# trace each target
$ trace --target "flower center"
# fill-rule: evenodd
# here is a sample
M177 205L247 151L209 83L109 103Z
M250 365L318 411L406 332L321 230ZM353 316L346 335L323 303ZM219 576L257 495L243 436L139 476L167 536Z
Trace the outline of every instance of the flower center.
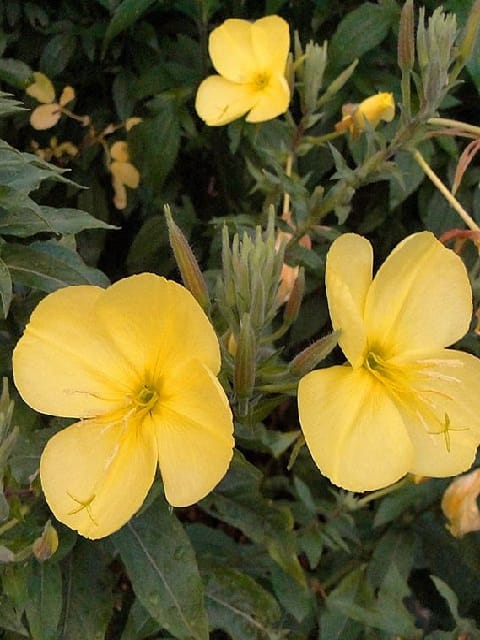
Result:
M265 72L261 72L256 74L253 80L253 84L255 88L257 91L261 91L265 89L268 85L270 80L270 76Z
M131 399L131 405L134 410L139 411L143 410L147 411L151 411L155 405L159 397L159 395L155 388L149 385L144 384Z

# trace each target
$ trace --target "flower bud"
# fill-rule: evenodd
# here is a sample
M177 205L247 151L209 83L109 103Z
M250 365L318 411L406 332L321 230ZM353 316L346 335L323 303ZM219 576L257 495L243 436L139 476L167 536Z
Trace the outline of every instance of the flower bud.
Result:
M447 527L453 536L457 537L461 537L469 532L480 530L480 513L477 501L480 491L480 469L477 469L467 474L457 477L450 485L444 493L441 504L442 509L449 522Z
M239 399L250 398L253 392L255 382L256 366L256 337L252 328L249 314L244 314L240 323L240 331L237 342L237 347L235 355L234 378L234 388L236 395Z
M204 310L208 309L209 305L208 289L201 270L190 246L185 236L180 229L174 222L169 207L165 206L164 211L168 228L170 244L185 287L189 290L200 305Z
M408 72L412 70L414 64L415 54L414 29L414 15L413 0L407 0L402 9L400 21L398 43L397 54L398 64L402 72Z
M45 525L42 535L34 541L32 549L35 557L38 561L42 562L50 558L56 551L58 547L58 535L56 530L52 525L50 520L48 520Z
M315 368L317 364L327 357L328 354L334 349L338 342L340 331L335 331L318 340L295 356L289 366L290 373L296 377L300 378Z

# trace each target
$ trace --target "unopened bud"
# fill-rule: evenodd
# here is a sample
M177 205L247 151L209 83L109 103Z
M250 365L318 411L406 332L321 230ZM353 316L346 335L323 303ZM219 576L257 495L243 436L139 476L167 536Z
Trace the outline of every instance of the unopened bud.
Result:
M45 525L42 535L34 541L32 549L34 556L38 561L42 562L50 558L56 551L58 547L58 535L56 530L52 525L50 520L48 520Z
M470 58L474 49L480 24L480 0L476 0L473 5L468 17L464 32L463 38L459 46L459 55L464 65Z
M237 346L235 355L234 378L234 389L237 397L241 399L251 397L254 388L256 371L256 337L252 328L249 314L244 314L240 322L240 331L237 342Z
M294 323L298 316L305 291L305 276L304 269L300 268L288 298L284 311L284 322L290 324Z
M398 65L403 72L408 72L412 70L414 64L415 52L414 29L414 13L413 0L407 0L402 9L400 21L398 43L397 53Z
M337 344L340 335L340 331L335 331L330 334L318 340L298 354L291 362L289 368L291 374L299 378L305 375L315 368L317 364L327 357Z
M169 206L165 206L164 209L168 230L170 244L185 287L189 290L203 309L208 309L209 305L208 289L201 270L190 246L185 236L173 220Z

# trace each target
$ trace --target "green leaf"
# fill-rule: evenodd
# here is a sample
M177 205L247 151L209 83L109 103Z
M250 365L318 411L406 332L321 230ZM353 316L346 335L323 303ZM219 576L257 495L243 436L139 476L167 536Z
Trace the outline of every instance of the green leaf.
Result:
M121 637L121 640L142 640L150 637L159 631L160 627L159 623L155 621L140 603L136 599L130 608L128 618Z
M261 473L236 452L227 474L215 490L201 502L200 506L213 516L221 519L240 530L255 542L264 546L272 559L280 565L300 585L305 586L305 577L298 560L295 537L293 529L294 523L292 514L286 506L279 507L264 498L260 492Z
M33 81L33 72L31 68L22 61L10 58L0 58L0 80L4 81L13 86L19 89L24 89Z
M128 137L128 142L133 162L138 169L142 177L142 184L150 188L156 194L161 192L165 179L173 167L177 157L180 146L180 127L176 105L172 100L162 98L155 101L155 115L151 118L146 119L131 130Z
M12 631L23 637L29 637L29 634L21 622L21 615L3 595L0 598L0 630Z
M330 42L328 54L329 61L334 65L336 69L347 65L381 43L387 35L392 25L398 21L399 14L398 10L393 11L391 3L375 4L367 2L362 4L357 8L350 12L340 23Z
M24 238L43 232L53 232L61 234L75 234L87 229L99 228L104 229L116 229L120 228L104 222L79 209L63 208L56 208L40 205L39 210L40 216L28 209L12 207L3 211L0 220L0 234L17 236ZM0 187L0 206L2 206L2 191Z
M44 48L40 58L39 67L49 78L53 78L61 73L67 66L77 47L77 38L71 33L59 33L52 37Z
M184 640L208 640L208 629L204 601L203 587L198 570L194 553L187 535L175 516L169 509L165 501L157 501L145 512L131 520L123 529L112 537L112 541L119 552L124 563L135 593L141 604L156 621L177 639Z
M116 8L112 19L107 29L103 45L103 51L104 53L110 41L117 35L139 20L140 18L157 0L123 0Z
M103 640L110 620L113 606L113 592L111 582L111 573L107 568L107 562L99 544L89 542L79 539L73 551L66 559L64 565L65 595L64 613L61 637L70 640Z
M22 111L26 111L26 109L22 103L12 98L10 94L0 91L0 117L7 116ZM4 142L3 145L7 145Z
M62 581L60 569L57 563L50 561L42 562L32 561L32 570L29 578L28 589L29 596L25 609L32 640L57 640L57 629L62 607Z
M9 270L13 281L24 286L37 288L42 291L49 292L68 285L77 284L94 284L105 287L109 282L100 271L87 267L76 253L65 248L52 241L35 243L30 246L11 244L3 245L0 252L1 257Z
M278 604L271 594L262 587L252 578L234 569L216 568L205 573L207 607L210 624L210 630L220 629L224 631L234 640L244 640L248 638L269 639L278 638L278 630L275 629L281 619L281 612Z

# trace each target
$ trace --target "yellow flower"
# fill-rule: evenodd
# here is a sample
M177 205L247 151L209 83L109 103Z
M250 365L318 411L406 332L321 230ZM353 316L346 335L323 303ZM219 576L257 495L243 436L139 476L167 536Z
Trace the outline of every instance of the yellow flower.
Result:
M276 117L287 110L290 98L290 91L285 75L285 70L290 44L288 24L278 16L272 15L253 22L237 19L228 19L210 34L209 43L209 51L213 65L220 75L210 76L200 84L196 99L196 109L200 117L210 126L224 125L246 114L247 122L262 122Z
M153 274L146 273L124 279L105 289L94 286L72 286L61 289L45 297L35 310L13 354L14 380L24 401L38 412L81 419L53 436L46 445L40 460L40 478L47 502L57 519L89 538L100 538L117 530L140 508L154 479L158 463L168 502L174 506L187 506L201 499L216 486L227 470L233 450L232 418L226 396L216 377L221 366L218 341L210 322L193 297L184 287Z
M461 537L469 532L480 530L480 513L477 499L480 493L480 469L475 470L455 479L446 490L442 499L441 507L449 522L448 528L454 537Z
M140 174L134 165L130 163L127 143L124 141L117 141L112 146L110 150L111 161L109 167L112 177L112 184L114 191L114 203L116 208L120 210L127 206L127 194L126 187L134 189L138 188L140 178Z
M52 83L46 75L40 72L33 72L34 82L26 88L26 93L34 98L39 102L43 103L31 112L30 119L30 123L32 127L38 130L43 130L48 129L56 125L60 118L64 107L75 98L75 94L74 89L70 86L66 86L63 90L58 102L55 101L55 91Z
M335 125L335 129L340 132L348 130L354 137L358 137L365 128L365 121L368 121L372 127L376 127L381 121L389 122L393 120L395 113L395 105L392 93L383 92L369 97L358 104L349 103L342 106L342 120Z
M308 447L317 465L335 484L353 491L374 490L391 484L407 473L435 477L455 475L467 469L472 464L480 438L480 395L477 390L480 377L480 360L472 355L444 348L460 339L468 330L472 312L471 289L465 267L459 257L444 246L428 231L409 236L395 248L372 280L372 247L367 240L355 234L344 234L334 242L327 256L326 269L327 296L333 328L341 331L339 343L349 363L311 372L300 381L298 396L300 420Z

